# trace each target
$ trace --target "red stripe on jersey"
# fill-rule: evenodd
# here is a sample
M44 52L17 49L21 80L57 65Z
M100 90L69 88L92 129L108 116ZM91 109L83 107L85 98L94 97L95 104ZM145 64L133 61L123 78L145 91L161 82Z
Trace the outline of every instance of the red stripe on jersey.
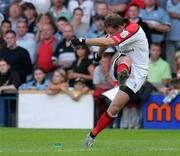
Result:
M123 30L119 32L115 35L111 35L110 37L118 44L119 44L124 41L126 40L135 34L139 29L139 25L135 23L131 23L127 25Z

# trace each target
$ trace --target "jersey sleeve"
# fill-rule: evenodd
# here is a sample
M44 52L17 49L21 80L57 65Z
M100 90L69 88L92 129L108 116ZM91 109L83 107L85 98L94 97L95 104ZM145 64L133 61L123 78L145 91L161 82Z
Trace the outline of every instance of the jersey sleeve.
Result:
M134 23L132 24L130 24L124 29L115 35L111 35L110 38L111 38L118 44L120 44L126 41L126 43L129 43L134 41L135 39L133 37L134 33L135 35L136 33L139 29L139 25Z

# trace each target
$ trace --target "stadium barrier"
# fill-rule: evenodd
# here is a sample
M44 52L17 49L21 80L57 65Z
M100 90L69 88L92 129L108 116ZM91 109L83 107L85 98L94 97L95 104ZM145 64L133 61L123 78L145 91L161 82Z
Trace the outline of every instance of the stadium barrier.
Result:
M94 107L93 98L92 94L83 95L80 100L80 101L77 102L72 100L69 96L62 93L52 96L47 95L42 91L19 91L18 99L17 118L17 127L20 128L68 128L77 129L93 128L94 122Z
M152 95L144 105L143 112L144 112L143 119L143 125L145 129L180 129L180 96L178 96L169 104L165 104L161 101L164 99L164 95Z

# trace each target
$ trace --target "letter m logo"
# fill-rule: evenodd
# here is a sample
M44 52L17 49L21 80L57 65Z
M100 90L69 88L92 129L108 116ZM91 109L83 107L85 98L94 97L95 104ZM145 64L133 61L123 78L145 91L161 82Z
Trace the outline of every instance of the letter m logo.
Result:
M149 121L153 121L155 119L160 122L161 121L163 121L163 114L165 114L165 121L169 121L167 122L171 121L171 107L169 105L165 104L160 105L160 106L156 103L150 103L147 108L147 120ZM157 115L155 118L155 111Z

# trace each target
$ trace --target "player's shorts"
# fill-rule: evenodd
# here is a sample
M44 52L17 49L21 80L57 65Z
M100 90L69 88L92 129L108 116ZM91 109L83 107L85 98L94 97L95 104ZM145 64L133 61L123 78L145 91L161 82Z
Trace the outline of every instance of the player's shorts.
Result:
M131 65L131 66L129 78L126 81L126 85L125 92L128 92L127 94L130 95L132 95L132 93L128 93L131 92L136 93L141 87L145 81L148 73L148 69L144 69L134 64ZM126 56L124 55L119 55L114 61L112 67L112 68L114 75L114 79L118 80L117 79L117 63L116 63L118 59L122 56Z

